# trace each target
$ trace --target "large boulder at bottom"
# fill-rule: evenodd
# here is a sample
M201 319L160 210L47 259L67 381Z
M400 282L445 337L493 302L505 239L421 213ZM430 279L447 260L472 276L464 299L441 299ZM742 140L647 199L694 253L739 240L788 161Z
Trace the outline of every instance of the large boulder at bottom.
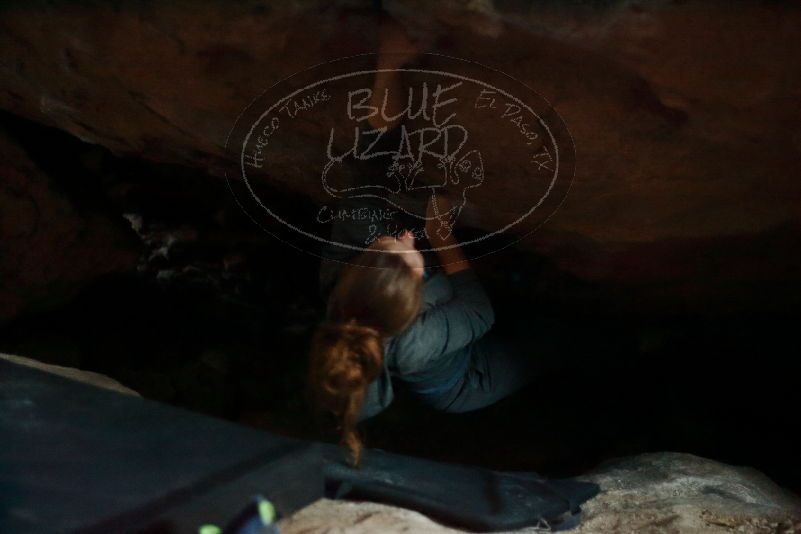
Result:
M583 520L579 527L570 531L575 533L630 532L721 533L728 532L767 533L784 533L801 532L801 499L778 486L762 473L751 468L729 465L689 454L663 452L645 454L607 462L581 478L601 485L601 494L583 505ZM283 534L333 532L364 533L381 532L387 534L406 532L421 532L432 533L463 532L439 525L418 512L376 503L338 501L323 499L282 520L279 526ZM536 532L534 528L516 532Z

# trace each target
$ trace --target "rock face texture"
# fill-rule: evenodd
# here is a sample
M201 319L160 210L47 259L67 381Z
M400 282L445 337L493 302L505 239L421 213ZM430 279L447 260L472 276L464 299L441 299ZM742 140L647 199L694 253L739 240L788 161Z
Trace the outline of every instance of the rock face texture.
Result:
M130 269L134 264L138 255L136 241L128 239L102 216L82 214L66 196L55 188L52 181L4 131L0 130L0 320L9 318L38 305L46 305L69 298L81 287L98 276Z
M790 3L740 4L614 1L594 3L448 1L434 4L417 0L386 2L385 8L428 44L427 51L470 59L512 75L548 100L570 129L576 148L576 173L564 205L543 227L520 245L549 258L566 271L586 280L668 284L650 297L675 302L693 300L719 307L747 306L768 283L783 288L787 299L796 296L801 262L799 211L801 187L797 174L801 158L801 55L788 53L801 47L801 9ZM271 4L263 2L174 2L150 5L110 2L3 4L0 31L0 107L123 154L199 168L221 178L232 164L222 147L240 111L272 84L321 61L376 50L376 33L363 1L316 2L311 0ZM320 170L302 153L303 138L269 169L276 185L306 195ZM481 200L499 213L515 207L516 195L510 190ZM513 176L518 169L511 163L495 172ZM498 132L497 147L511 142L506 133Z
M601 484L602 494L583 505L583 521L579 527L570 531L577 533L620 532L709 533L745 532L750 533L792 533L801 530L801 499L785 492L762 474L752 469L735 467L687 454L673 453L651 453L609 462L583 477ZM347 532L352 534L378 532L389 533L412 532L463 532L444 527L413 511L375 503L362 503L321 500L280 522L281 531L287 533ZM536 531L524 529L516 532Z

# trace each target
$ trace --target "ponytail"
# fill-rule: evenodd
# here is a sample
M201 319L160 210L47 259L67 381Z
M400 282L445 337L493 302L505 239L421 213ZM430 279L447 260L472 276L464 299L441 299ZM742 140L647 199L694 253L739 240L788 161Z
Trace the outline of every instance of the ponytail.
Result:
M349 450L352 465L359 466L363 446L356 427L368 386L380 376L384 364L383 339L398 334L410 325L420 311L422 300L422 280L399 254L366 252L357 258L341 272L329 298L326 316L327 320L320 324L312 337L307 382L308 399L314 408L334 415L341 434L341 443Z
M336 418L341 436L341 444L348 449L352 466L359 466L363 445L356 426L368 385L379 376L383 367L383 350L379 331L375 328L357 323L354 318L346 322L323 322L316 331L311 342L311 346L308 384L312 402L317 407L333 414Z

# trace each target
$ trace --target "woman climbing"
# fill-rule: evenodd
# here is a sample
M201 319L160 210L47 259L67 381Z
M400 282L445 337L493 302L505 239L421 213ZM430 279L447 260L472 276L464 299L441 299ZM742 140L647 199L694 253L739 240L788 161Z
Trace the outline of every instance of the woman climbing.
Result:
M534 370L530 356L514 349L490 331L496 317L490 301L452 231L441 232L444 221L436 215L450 210L445 196L428 197L425 235L436 256L423 256L415 247L416 240L410 231L398 235L383 226L356 220L337 221L333 228L334 241L355 243L364 246L366 236L376 232L386 234L372 241L364 252L346 262L342 247L328 247L321 270L321 285L327 301L326 317L311 340L307 391L315 408L334 415L342 434L342 443L350 451L353 465L359 465L362 447L356 424L383 411L393 400L393 386L400 382L416 397L437 410L462 413L491 405L527 384ZM399 129L388 120L402 104L391 96L401 94L398 67L415 58L418 47L395 22L385 20L381 26L382 50L402 53L381 55L374 85L374 99L388 96L387 113L369 118L373 128ZM366 203L374 200L361 198L342 201ZM430 266L436 263L442 267L436 271Z

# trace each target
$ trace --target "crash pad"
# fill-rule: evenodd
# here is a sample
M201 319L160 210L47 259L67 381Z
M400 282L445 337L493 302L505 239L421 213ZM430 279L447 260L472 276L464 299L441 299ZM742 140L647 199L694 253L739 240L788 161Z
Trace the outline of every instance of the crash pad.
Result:
M474 531L506 530L536 525L556 530L573 526L579 521L580 504L600 490L595 484L570 479L549 480L533 472L503 472L400 455L378 449L366 449L360 469L350 468L339 445L295 439L253 429L149 400L91 386L58 375L0 360L0 502L0 532L28 533L83 532L196 533L201 524L224 525L257 494L272 501L278 517L284 517L320 498L367 500L415 509L446 525Z

